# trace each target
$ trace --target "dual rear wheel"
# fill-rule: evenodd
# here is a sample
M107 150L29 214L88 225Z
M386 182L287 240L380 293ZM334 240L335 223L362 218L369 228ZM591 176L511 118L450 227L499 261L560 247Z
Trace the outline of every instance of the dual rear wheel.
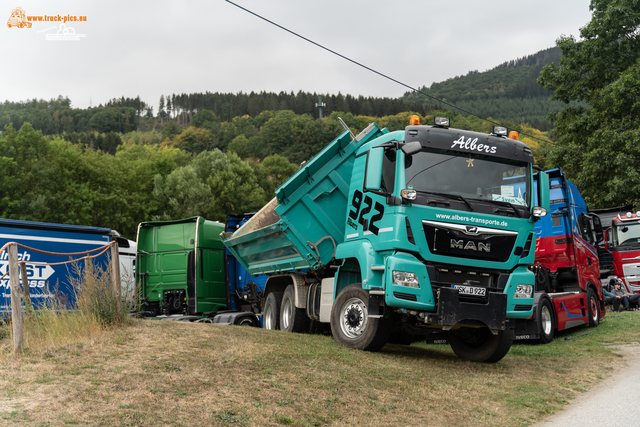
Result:
M284 292L271 292L266 299L263 311L263 323L265 329L280 330L291 332L306 332L309 328L311 320L307 317L305 309L300 309L295 306L295 291L293 285L288 285Z

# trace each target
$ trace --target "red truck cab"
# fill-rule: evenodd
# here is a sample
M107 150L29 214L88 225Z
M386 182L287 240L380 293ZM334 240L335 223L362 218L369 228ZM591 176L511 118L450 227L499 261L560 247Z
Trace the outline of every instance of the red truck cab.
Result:
M605 225L605 239L599 250L602 262L603 276L614 275L622 280L627 293L640 293L640 212L633 212L634 205L609 209L593 210L597 214Z

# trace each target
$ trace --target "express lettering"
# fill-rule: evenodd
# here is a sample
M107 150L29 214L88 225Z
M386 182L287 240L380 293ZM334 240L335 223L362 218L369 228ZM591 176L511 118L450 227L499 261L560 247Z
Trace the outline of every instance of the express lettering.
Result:
M469 138L465 140L465 136L460 136L460 138L454 141L451 148L456 148L457 145L459 149L490 153L495 154L497 150L497 146L492 146L480 143L481 144L477 144L478 138L473 139Z

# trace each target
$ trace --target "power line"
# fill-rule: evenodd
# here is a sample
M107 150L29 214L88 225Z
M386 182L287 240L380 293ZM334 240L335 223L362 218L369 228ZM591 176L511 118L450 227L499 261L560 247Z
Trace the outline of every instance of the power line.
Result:
M448 106L463 112L480 118L480 119L496 125L501 125L501 124L492 120L478 116L471 112L463 109L455 105L442 100L440 100L396 79L377 71L350 58L332 50L299 34L268 19L229 0L224 0L227 2L246 12L255 16L283 30L308 42L316 46L359 66L380 76L392 81L413 91L421 94L440 103ZM545 142L550 142L528 134L522 133L524 135L537 140Z

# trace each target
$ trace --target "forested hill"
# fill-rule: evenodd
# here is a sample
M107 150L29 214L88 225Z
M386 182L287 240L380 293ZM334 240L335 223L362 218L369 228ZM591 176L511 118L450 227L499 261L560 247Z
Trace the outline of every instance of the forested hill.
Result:
M18 129L25 123L29 123L45 135L57 135L83 132L114 133L125 133L137 130L146 130L142 124L149 121L143 119L157 119L163 123L169 120L174 120L182 126L188 126L196 113L205 110L211 111L224 122L230 122L233 118L245 116L255 117L264 111L290 110L299 115L307 114L314 118L318 118L318 94L299 91L298 93L288 92L273 93L269 92L252 93L200 93L161 95L158 112L153 112L154 108L139 98L114 98L105 104L85 109L73 108L69 98L60 96L56 99L47 100L37 99L16 102L6 101L0 104L0 130L11 123L14 129ZM323 110L325 117L336 111L360 115L379 117L410 111L425 115L434 110L433 103L406 102L398 98L379 98L339 94L322 94Z
M550 101L549 97L553 93L541 87L536 81L544 65L559 61L561 54L559 47L553 47L529 56L506 62L484 72L470 71L467 75L454 77L442 82L432 84L430 88L424 87L419 89L428 95L455 105L480 117L511 121L519 123L527 123L540 130L549 130L551 126L546 119L548 111L560 111L566 105L559 101ZM405 93L402 99L408 102L418 102L432 105L434 100L421 93Z

